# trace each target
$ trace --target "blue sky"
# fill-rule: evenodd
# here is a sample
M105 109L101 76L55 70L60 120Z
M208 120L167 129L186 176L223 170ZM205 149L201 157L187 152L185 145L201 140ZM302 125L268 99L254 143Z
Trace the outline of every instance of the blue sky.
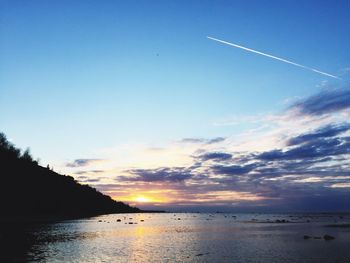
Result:
M349 42L350 38L349 19L350 5L348 1L229 1L0 1L0 129L19 147L30 147L34 156L40 157L43 165L50 163L63 172L71 174L77 172L65 164L81 159L110 160L101 168L107 181L125 171L130 171L130 167L141 169L156 169L157 160L140 156L145 149L158 148L167 149L166 155L172 156L175 152L180 155L178 164L159 161L161 167L186 166L199 147L177 145L185 138L196 138L203 141L219 137L230 138L230 141L250 140L248 136L258 136L251 129L260 129L268 134L277 126L270 121L278 115L290 119L290 124L295 122L288 108L294 103L313 96L327 89L348 88L347 76L350 63ZM208 35L288 59L342 77L342 82L325 76L209 40ZM322 125L346 122L348 115L342 112L336 119L330 118L328 123L314 122L302 128L300 132L316 131ZM210 151L234 152L236 146L225 144ZM247 148L248 151L267 151L267 147L257 149ZM270 150L281 146L270 143Z

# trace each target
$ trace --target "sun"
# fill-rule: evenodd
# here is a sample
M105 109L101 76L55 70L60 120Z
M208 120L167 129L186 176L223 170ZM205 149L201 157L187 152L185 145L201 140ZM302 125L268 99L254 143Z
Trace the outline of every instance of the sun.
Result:
M150 199L146 197L142 196L139 196L134 199L136 200L134 201L143 203L150 202Z

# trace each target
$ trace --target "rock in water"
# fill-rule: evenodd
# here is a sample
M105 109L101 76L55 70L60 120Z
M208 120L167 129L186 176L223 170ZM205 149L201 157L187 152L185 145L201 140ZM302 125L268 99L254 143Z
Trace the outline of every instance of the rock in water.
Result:
M327 234L323 236L324 240L328 241L329 240L333 240L336 238L330 235L327 235Z

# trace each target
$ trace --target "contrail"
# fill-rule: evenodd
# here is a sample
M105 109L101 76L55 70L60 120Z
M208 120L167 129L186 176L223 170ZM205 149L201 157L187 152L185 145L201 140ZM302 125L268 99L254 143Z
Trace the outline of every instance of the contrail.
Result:
M248 48L235 44L225 41L215 38L208 36L207 37L207 38L218 42L232 46L238 48L251 52L265 56L271 58L281 61L286 63L312 71L326 76L341 80L342 79L334 75L309 67L293 62L288 60L271 55L255 50Z

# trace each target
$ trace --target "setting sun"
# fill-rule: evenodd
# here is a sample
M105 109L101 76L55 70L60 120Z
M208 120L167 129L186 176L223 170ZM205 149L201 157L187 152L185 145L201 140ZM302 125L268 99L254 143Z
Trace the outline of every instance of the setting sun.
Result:
M153 205L163 203L161 204L167 203L171 203L175 197L173 199L173 196L169 194L166 190L144 190L146 191L135 192L134 194L130 195L124 195L121 193L113 193L112 198L119 201L126 202L133 206L145 204L151 204Z
M140 197L136 197L135 200L136 202L147 203L145 202L150 202L150 199L146 197L142 196L138 196Z

